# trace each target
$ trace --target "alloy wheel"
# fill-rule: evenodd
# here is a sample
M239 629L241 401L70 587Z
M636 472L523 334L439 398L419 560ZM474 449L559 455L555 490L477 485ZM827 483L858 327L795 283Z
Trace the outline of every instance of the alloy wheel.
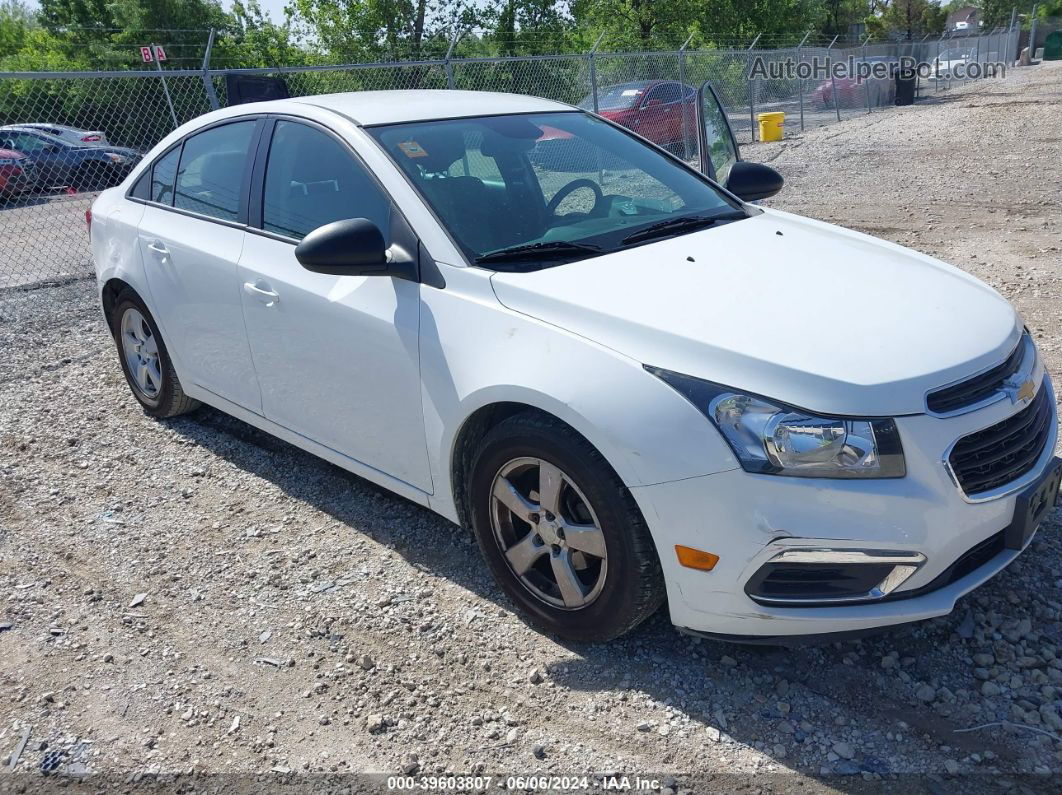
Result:
M574 610L586 607L601 594L607 571L607 550L600 524L589 502L570 477L554 464L539 458L522 457L509 461L497 473L492 484L490 516L493 533L508 566L523 586L538 599L556 608Z
M128 308L123 315L121 322L121 338L122 348L128 370L138 391L151 400L157 399L162 389L163 382L156 339L144 316L136 308Z

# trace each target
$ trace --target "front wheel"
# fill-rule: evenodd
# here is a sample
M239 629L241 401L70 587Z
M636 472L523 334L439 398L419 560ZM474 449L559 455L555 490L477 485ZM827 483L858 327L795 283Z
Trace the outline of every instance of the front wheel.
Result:
M626 633L654 612L664 600L663 578L653 542L633 498L600 453L565 424L544 415L529 413L514 416L497 425L483 440L473 466L469 488L474 532L488 564L502 588L533 621L562 637L579 641L606 641Z

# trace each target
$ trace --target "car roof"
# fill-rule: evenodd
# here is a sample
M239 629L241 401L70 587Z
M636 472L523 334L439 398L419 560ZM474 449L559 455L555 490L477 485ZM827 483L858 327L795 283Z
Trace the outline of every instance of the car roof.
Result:
M60 138L42 130L24 125L16 124L0 126L0 132L7 131L21 132L29 135L36 136L66 146L69 144Z
M449 90L396 90L355 92L307 96L270 102L271 109L292 102L325 108L343 115L361 125L371 125L517 113L571 111L573 106L541 98L507 93Z

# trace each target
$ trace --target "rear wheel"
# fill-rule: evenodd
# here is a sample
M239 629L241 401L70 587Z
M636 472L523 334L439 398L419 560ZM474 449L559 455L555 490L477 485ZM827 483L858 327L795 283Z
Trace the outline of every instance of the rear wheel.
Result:
M503 589L534 622L565 638L582 641L606 641L623 634L652 614L664 600L663 578L653 542L633 498L600 453L563 423L544 415L529 413L508 418L491 431L480 445L470 481L473 529L488 564Z
M199 402L186 396L170 360L165 344L152 316L140 298L133 291L127 290L119 295L110 319L112 334L115 340L123 372L134 396L149 415L160 418L171 417L189 412L200 406Z

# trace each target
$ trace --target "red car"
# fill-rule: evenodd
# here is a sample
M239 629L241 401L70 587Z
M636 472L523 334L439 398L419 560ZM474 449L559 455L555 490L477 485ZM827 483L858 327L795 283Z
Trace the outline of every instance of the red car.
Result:
M33 163L27 156L16 150L0 148L0 199L5 199L32 189L35 181Z
M871 108L894 104L895 98L895 82L892 78L869 76L850 75L845 77L823 82L812 94L813 101L818 108L827 109L836 107L847 108L866 108L868 103L868 92ZM889 64L894 63L896 59L885 57L871 57L866 59L867 64L880 63ZM861 59L854 62L857 68L865 62Z
M602 116L624 126L656 144L667 147L682 143L684 135L695 141L696 131L696 89L676 81L660 80L649 80L612 85L598 90L597 112ZM588 110L594 110L593 95L589 95L579 103L579 107Z

